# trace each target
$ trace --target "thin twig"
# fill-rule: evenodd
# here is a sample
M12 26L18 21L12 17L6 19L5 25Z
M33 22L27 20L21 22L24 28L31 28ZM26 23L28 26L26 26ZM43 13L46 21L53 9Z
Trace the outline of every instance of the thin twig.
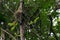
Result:
M1 30L9 35L15 40L17 39L11 34L5 30L1 28Z

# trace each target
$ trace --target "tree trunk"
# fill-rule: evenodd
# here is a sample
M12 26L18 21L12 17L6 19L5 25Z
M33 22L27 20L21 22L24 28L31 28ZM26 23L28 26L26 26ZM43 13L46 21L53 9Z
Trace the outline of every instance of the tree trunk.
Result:
M21 22L20 29L20 36L21 40L25 40L24 35L24 27L23 18L21 17L22 19L21 20L22 24ZM20 0L20 7L22 8L19 8L23 11L21 13L22 15L21 16L23 16L23 14L22 14L24 9L23 10L24 6L24 0Z
M24 25L23 18L23 14L24 10L23 12L24 8L24 0L20 0L20 5L18 9L18 11L17 9L15 16L16 14L16 18L19 24L20 30L20 40L25 40L24 35Z

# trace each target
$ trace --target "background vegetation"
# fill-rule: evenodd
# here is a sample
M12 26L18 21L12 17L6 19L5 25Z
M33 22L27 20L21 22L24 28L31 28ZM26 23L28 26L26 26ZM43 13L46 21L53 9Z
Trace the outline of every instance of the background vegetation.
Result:
M23 40L59 40L60 38L60 10L56 10L59 9L60 6L58 5L60 5L59 2L60 4L59 0L24 0L24 12L23 16L24 20L23 18L24 24L23 22L24 26L23 25L24 29L24 35L25 39ZM21 37L20 32L20 26L18 22L17 20L16 22L15 16L14 16L16 11L17 11L18 8L20 4L20 0L0 0L0 40L20 40L20 35Z

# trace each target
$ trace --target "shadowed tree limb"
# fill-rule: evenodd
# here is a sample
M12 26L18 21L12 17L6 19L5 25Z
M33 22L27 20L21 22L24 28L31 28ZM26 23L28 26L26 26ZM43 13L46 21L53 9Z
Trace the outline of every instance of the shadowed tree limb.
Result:
M58 38L56 34L52 28L53 27L53 23L52 20L53 20L51 14L48 15L48 16L50 20L50 35L52 31L52 33L53 33L56 40L58 40Z

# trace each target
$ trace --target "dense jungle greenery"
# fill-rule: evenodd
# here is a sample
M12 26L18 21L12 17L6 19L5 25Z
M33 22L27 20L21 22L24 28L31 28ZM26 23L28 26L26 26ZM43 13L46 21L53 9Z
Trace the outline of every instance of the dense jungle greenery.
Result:
M23 13L22 17L23 15L23 21L22 25L24 28L24 32L23 30L24 34L23 36L24 36L24 40L56 40L60 40L60 0L22 0L24 1L24 5L22 4L24 6L23 11L24 9ZM19 24L19 23L15 17L16 14L17 16L16 11L17 11L19 6L20 6L20 0L0 0L0 40L23 40L23 38L21 39L20 39L22 35L20 34L21 32L20 33L21 27L20 29L21 24ZM19 15L18 18L20 17ZM20 18L19 21L21 20Z

